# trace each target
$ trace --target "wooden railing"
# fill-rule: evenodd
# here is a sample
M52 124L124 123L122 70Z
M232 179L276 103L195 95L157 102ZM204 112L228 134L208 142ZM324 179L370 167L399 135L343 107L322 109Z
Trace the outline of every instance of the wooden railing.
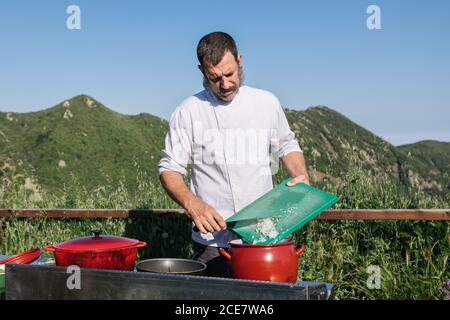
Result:
M0 217L11 218L11 217L26 218L36 218L40 217L57 218L126 218L145 217L149 215L159 214L180 216L184 215L184 209L0 209ZM439 221L450 221L450 209L332 209L324 212L315 218L315 220L416 220Z

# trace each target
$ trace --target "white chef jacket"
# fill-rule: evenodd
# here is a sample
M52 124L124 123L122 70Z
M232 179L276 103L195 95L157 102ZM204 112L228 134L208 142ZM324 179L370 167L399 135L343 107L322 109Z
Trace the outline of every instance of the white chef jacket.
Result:
M165 147L162 151L162 158L157 166L160 174L164 171L174 171L186 176L188 163L192 165L190 188L193 194L212 207L225 219L232 215L273 188L272 175L279 166L279 159L293 151L302 151L291 130L278 99L270 92L242 85L232 102L224 102L218 99L208 90L204 90L188 98L177 107L170 119L170 127L165 139ZM192 239L199 243L211 246L228 247L228 242L237 237L228 230L205 234L192 230Z

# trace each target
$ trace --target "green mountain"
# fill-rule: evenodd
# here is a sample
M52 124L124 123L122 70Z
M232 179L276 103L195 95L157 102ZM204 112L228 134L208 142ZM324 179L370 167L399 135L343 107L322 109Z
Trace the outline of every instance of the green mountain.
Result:
M385 179L404 180L404 175L398 155L394 146L355 123L341 114L324 106L310 107L304 111L285 109L287 119L305 153L310 169L310 174L314 180L321 180L324 176L339 183L339 177L347 171L351 163L361 166L366 170L379 177Z
M450 142L427 141L422 141L412 144L404 145L397 147L401 155L408 178L410 184L414 186L418 186L425 189L435 190L439 192L450 192Z
M109 109L89 96L80 95L47 109L36 112L26 113L0 112L0 178L6 179L12 176L21 177L24 184L31 189L40 187L48 192L57 192L65 184L77 182L90 190L103 186L114 185L120 180L125 179L127 188L132 192L141 178L157 181L156 165L159 160L168 126L166 120L145 113L134 116L120 114ZM323 106L318 106L302 111L285 109L286 116L305 153L312 180L320 181L325 177L336 183L340 183L340 177L347 172L352 163L383 179L388 179L434 191L450 192L449 174L450 143L427 141L405 146L395 147L352 121L341 114Z
M123 176L131 188L136 182L137 169L156 177L156 166L168 125L167 121L145 113L134 116L124 115L114 112L92 98L81 94L46 110L28 113L0 113L0 166L4 175L13 172L23 176L31 189L35 183L50 191L56 191L65 183L76 181L90 190L103 185L114 184Z

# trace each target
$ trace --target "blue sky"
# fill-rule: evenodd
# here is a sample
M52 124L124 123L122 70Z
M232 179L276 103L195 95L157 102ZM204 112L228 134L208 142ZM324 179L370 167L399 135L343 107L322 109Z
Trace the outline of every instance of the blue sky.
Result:
M1 0L0 5L0 111L29 112L49 107L78 94L89 94L113 110L126 114L151 113L167 119L178 104L188 96L202 90L201 76L198 70L195 51L198 40L206 33L219 30L228 32L234 37L244 58L246 84L272 91L284 106L301 110L313 105L325 105L338 111L380 136L397 145L427 139L450 140L450 0L418 1L394 0L388 1L337 0L299 1L108 1L104 0L42 1ZM73 3L81 7L81 30L66 29L67 7ZM366 9L373 3L381 8L381 30L368 30Z

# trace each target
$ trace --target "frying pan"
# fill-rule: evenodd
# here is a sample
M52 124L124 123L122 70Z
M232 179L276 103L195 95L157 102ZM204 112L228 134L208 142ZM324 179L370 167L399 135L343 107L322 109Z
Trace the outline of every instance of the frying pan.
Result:
M197 261L186 259L164 258L158 258L156 259L149 259L141 261L136 264L136 269L143 272L164 273L170 274L193 275L204 275L207 267L204 263Z

